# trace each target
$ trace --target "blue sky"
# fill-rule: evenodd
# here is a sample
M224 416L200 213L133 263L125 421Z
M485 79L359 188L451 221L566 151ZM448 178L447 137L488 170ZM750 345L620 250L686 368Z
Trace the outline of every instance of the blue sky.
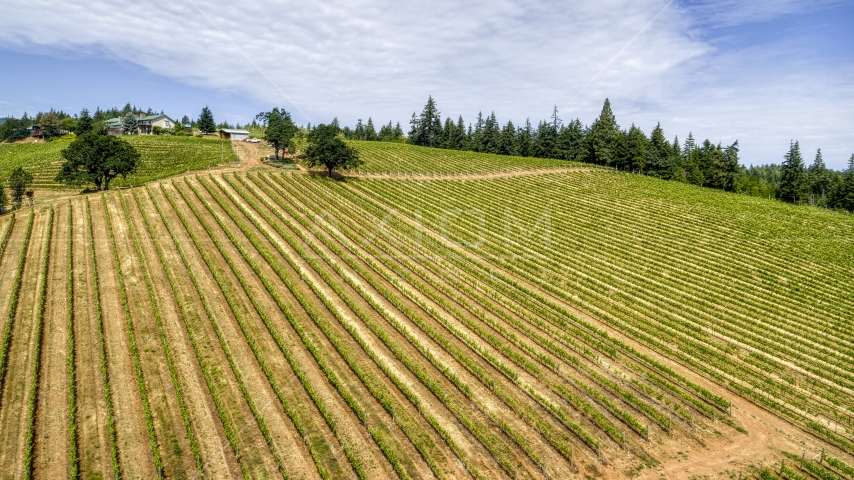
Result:
M406 128L409 117L433 94L443 115L473 121L479 111L494 111L501 122L545 119L556 104L564 121L578 117L587 125L596 117L606 96L610 98L620 126L638 125L647 133L660 121L667 136L707 138L727 144L739 139L744 164L780 162L792 139L799 140L808 163L820 147L829 166L843 169L854 148L854 3L838 1L756 0L752 1L610 0L594 2L503 1L435 2L350 1L302 2L191 0L164 3L93 0L80 5L38 0L4 6L0 26L0 116L57 108L70 112L131 103L175 116L195 116L208 104L217 118L240 123L273 106L287 107L299 122L326 122L336 115L346 125L371 116L377 124L395 120Z

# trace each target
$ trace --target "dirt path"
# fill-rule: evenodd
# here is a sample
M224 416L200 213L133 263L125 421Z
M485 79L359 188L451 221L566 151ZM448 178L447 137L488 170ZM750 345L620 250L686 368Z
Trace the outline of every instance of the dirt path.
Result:
M44 249L49 247L45 242L47 234L47 214L36 214L27 253L27 259L24 267L16 312L11 332L11 343L7 355L7 361L0 409L0 470L5 477L20 478L24 476L24 457L28 415L27 411L29 390L32 382L37 381L30 374L33 360L37 348L35 322L41 265Z
M262 151L262 144L239 141L232 141L232 148L240 160L240 166L234 170L243 171L259 167L270 168L261 161Z
M49 270L47 302L45 306L42 361L36 424L34 474L35 478L60 478L69 476L69 459L68 376L66 366L68 352L67 307L67 287L68 283L67 254L70 246L68 240L69 230L68 226L69 214L66 203L60 203L55 207L54 230Z
M153 478L156 474L139 390L135 376L120 294L117 272L114 264L110 236L100 195L88 197L90 203L103 323L106 343L109 380L114 402L118 448L122 470L129 478Z

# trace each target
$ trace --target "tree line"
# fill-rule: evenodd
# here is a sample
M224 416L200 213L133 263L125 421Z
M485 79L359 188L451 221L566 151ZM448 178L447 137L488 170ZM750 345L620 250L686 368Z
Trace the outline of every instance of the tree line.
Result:
M618 169L696 185L792 202L854 211L854 154L846 171L838 172L826 168L819 149L812 166L806 167L797 142L792 142L782 165L745 168L740 161L738 140L727 146L707 140L699 142L690 133L682 143L676 135L671 141L666 138L659 122L649 135L633 124L627 129L620 127L612 110L609 99L605 99L600 115L589 126L576 119L564 123L555 107L550 119L540 121L535 128L529 120L517 127L511 120L502 126L496 119L494 112L487 116L479 113L475 123L466 125L461 115L455 122L449 117L443 120L431 95L420 114L413 113L406 141L411 144L429 147L528 157L550 158L604 165Z

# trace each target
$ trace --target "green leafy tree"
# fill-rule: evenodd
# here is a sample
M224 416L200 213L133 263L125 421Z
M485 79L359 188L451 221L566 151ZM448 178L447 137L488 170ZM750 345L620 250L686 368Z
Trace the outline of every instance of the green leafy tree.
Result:
M21 167L17 167L11 174L8 180L8 185L11 192L11 198L16 207L20 208L24 196L32 183L33 179L32 174L26 171Z
M292 141L298 130L291 118L290 113L283 109L275 108L268 112L263 112L257 115L256 119L266 125L264 139L273 145L276 157L278 160L279 151L288 148L293 148Z
M96 190L108 190L110 181L117 176L124 178L136 170L140 156L134 147L126 141L118 137L89 132L80 136L65 149L61 153L65 161L55 179L56 181L75 186L90 183L95 185Z
M126 114L122 118L122 128L125 135L136 135L138 132L138 119L137 115L131 112Z
M783 200L795 203L807 200L809 193L809 181L800 150L799 143L796 141L790 144L790 150L786 153L782 166L780 188L779 194Z
M308 137L308 146L303 156L307 166L311 168L322 165L327 171L330 178L333 174L334 169L350 169L355 168L362 164L357 151L345 143L343 139L338 136L336 127L329 125L320 124L312 130Z
M212 112L206 105L202 110L198 119L197 123L197 127L199 131L205 134L213 133L216 129L216 124Z
M591 163L596 163L604 165L614 165L618 160L618 149L621 133L615 117L612 111L609 99L606 98L600 116L592 123L587 140L587 161Z
M180 123L185 126L187 126L191 124L191 121L187 115L184 115L182 118Z
M53 112L49 112L42 115L39 121L39 126L43 134L47 137L54 137L59 136L61 131L63 128L62 120Z
M93 120L86 108L84 108L81 112L77 123L77 127L75 131L76 134L79 135L92 131L93 127Z
M64 118L61 120L62 128L65 132L76 132L78 123L78 120L74 118L69 116Z

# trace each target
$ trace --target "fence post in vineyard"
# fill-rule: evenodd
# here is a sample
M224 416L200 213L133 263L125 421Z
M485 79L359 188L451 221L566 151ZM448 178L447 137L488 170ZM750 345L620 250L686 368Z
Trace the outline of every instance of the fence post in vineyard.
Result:
M823 460L824 456L825 449L823 448L821 452L821 454L819 460L819 465L822 465Z
M805 459L805 450L802 454L801 463L802 467L804 465Z

